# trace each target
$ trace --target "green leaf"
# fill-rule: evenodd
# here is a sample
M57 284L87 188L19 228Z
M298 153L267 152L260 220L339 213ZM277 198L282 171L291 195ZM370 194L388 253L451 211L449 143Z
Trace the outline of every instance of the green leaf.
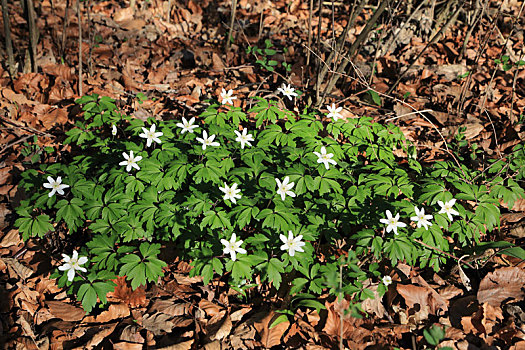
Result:
M284 273L284 268L283 263L279 260L275 258L271 258L269 262L267 263L266 270L267 278L269 282L272 282L276 289L279 289L281 281L282 281L281 274L282 273Z
M284 322L288 322L288 316L283 314L281 314L273 321L269 327L269 329L271 329L279 324Z
M86 283L81 285L78 291L77 297L81 301L83 308L86 312L86 313L90 313L95 305L96 305L97 299L97 292L95 288L90 284Z
M445 331L437 325L433 325L429 330L425 329L423 332L424 336L426 340L430 345L437 346L443 340L445 335Z
M22 234L22 238L25 240L35 236L42 237L49 231L54 231L54 227L50 222L50 218L47 214L42 214L35 217L22 217L16 220L15 224L19 229Z
M372 100L376 105L380 106L382 105L382 101L381 98L377 92L372 90L368 90L367 92L370 96L372 99Z

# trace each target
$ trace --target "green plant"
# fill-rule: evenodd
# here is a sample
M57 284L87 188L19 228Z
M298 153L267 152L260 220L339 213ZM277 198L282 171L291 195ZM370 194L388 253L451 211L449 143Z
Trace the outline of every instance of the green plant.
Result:
M257 46L249 46L246 50L246 54L252 54L255 58L257 63L263 68L271 72L273 72L280 62L270 58L270 57L278 53L270 39L266 39L264 42L264 47L260 48ZM291 72L291 65L284 61L280 63L287 72ZM286 54L287 50L285 49L282 51Z
M502 55L501 58L497 59L494 60L495 63L502 66L503 71L507 72L508 71L514 67L519 68L523 66L525 66L525 60L520 60L517 62L513 63L510 59L510 57L506 55Z
M80 246L80 255L89 258L86 269L71 276L57 272L58 284L77 296L87 313L99 302L105 304L105 293L113 288L115 275L126 276L133 288L159 280L167 264L159 258L163 242L175 242L178 249L168 255L192 261L191 276L201 275L207 284L215 275L227 275L230 287L245 296L256 275L263 282L294 297L281 313L300 307L324 308L317 298L326 291L335 296L350 295L352 313L358 314L360 301L373 297L370 283L381 283L378 292L381 296L392 279L381 278L381 263L388 259L393 266L399 261L439 270L449 254L475 245L481 236L499 225L499 198L511 206L522 194L524 151L518 144L510 157L494 161L487 171L473 170L446 160L424 168L417 160L416 150L396 126L374 123L367 117L323 123L318 111L305 109L298 115L279 107L276 101L259 98L249 111L212 101L198 119L142 121L120 114L111 98L92 95L78 99L84 114L66 134L71 151L60 155L53 164L41 164L24 172L20 184L28 196L17 209L16 225L25 239L44 236L50 231L81 232L87 243ZM395 149L403 150L408 157L397 158ZM411 225L399 224L411 218L416 222ZM334 104L331 114L333 119L338 119Z
M445 338L445 330L440 327L436 325L433 325L429 330L425 329L423 332L425 339L428 343L428 344L432 346L437 347L441 341ZM442 347L438 349L447 350L452 350L452 348L450 347Z

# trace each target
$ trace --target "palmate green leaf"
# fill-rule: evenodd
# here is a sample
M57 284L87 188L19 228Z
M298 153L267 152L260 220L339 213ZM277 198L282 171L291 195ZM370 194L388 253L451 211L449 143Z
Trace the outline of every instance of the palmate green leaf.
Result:
M22 234L22 238L25 240L35 236L42 237L49 231L54 231L54 227L50 222L50 218L47 214L43 214L33 217L22 217L17 219L15 223L19 230Z
M121 258L120 261L123 265L121 267L119 273L120 277L126 275L128 280L131 280L131 285L134 290L141 285L146 285L147 281L152 282L156 282L158 278L163 275L162 268L166 266L166 263L158 259L157 256L160 252L160 244L151 244L146 242L140 243L139 250L142 258L135 254L128 254Z
M77 294L77 298L81 301L83 308L86 313L90 313L97 302L97 292L94 287L90 284L86 283L81 285L79 289Z
M56 220L59 221L63 219L66 223L69 229L74 232L83 222L85 217L84 212L81 207L85 203L78 198L74 198L70 201L64 200L59 201L56 205L58 209L56 216Z
M265 276L268 282L272 282L276 289L279 289L282 279L281 274L284 273L284 268L283 263L279 260L275 258L271 258L265 265L264 263L262 268L265 272Z
M231 210L230 214L230 218L236 217L234 223L236 224L237 228L242 229L246 226L250 224L252 218L256 218L259 212L259 208L255 206L243 205L237 205Z
M227 270L232 270L232 276L234 280L239 281L245 279L251 280L253 271L252 270L252 265L249 260L247 260L245 256L241 256L234 263L231 259L227 264Z
M476 215L474 219L475 221L486 225L488 230L492 230L496 226L500 226L500 212L499 208L495 205L491 203L480 203L475 211Z
M92 256L90 260L95 264L93 268L102 270L103 269L115 270L119 262L117 258L116 248L116 244L118 241L117 235L96 235L91 241L86 244L89 249Z
M204 213L204 217L200 225L201 229L208 226L212 229L221 228L227 228L231 230L232 226L226 212L222 211L215 211L211 210Z

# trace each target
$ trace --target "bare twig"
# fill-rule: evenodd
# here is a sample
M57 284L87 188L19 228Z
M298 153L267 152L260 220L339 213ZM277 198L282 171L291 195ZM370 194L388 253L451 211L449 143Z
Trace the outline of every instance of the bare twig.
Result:
M80 0L76 0L76 6L78 21L79 37L78 41L79 45L79 49L78 58L79 59L78 66L79 73L78 80L79 78L78 85L78 90L79 96L83 96L83 87L82 68L83 64L82 63L82 32L81 15Z
M514 112L513 114L514 103L515 93L517 78L519 71L519 69L515 69L515 73L514 74L512 87L511 94L511 101L510 114L509 118L512 124L513 122L514 124ZM524 53L524 49L523 42L522 40L522 47L520 52L519 59L522 59Z
M32 70L33 72L37 72L38 70L36 59L36 54L37 54L36 50L38 39L39 33L38 35L38 30L36 26L36 17L33 0L26 0L26 6L27 16L30 38L30 54Z
M311 47L312 31L312 25L313 5L313 0L310 0L309 7L308 29L308 47ZM310 58L310 51L307 51L306 66L309 66ZM6 0L1 0L4 1Z
M417 239L413 239L414 241L430 249L432 249L439 252L440 253L445 255L458 261L461 260L455 256L440 249L429 245ZM477 269L475 267L466 261L462 261L462 263L473 269Z
M65 48L66 32L69 22L68 10L69 8L70 0L66 0L65 13L63 21L62 35L60 49L60 56L63 60L64 58L65 52Z
M228 51L231 45L232 37L232 36L235 18L236 14L237 0L232 0L232 7L231 14L230 27L228 33L228 35L226 48Z
M0 118L9 124L14 126L43 136L54 137L54 136L48 133L40 131L34 128L27 126L19 124L19 122L14 121L1 115L0 114Z
M6 145L1 149L0 150L0 154L4 153L6 150L16 145L17 144L21 143L30 138L34 136L35 135L27 135L17 140Z
M11 35L10 23L8 9L7 0L1 0L2 12L4 28L5 42L8 59L8 69L11 79L14 79L16 71L14 59Z
M436 42L440 36L444 33L449 26L458 16L461 9L461 6L458 5L458 7L454 13L449 19L446 24L442 26L438 32L433 36L431 40L429 40L425 46L418 55L412 62L404 71L400 73L398 78L388 91L387 94L391 94L394 91L405 75L422 56L428 47Z
M337 73L343 73L345 70L348 63L358 51L358 50L361 45L365 40L379 18L389 4L391 0L384 0L386 1L381 1L373 16L369 19L366 25L360 33L350 48L348 54L347 53L348 60L343 60L339 65L337 69ZM324 100L326 95L330 93L335 85L339 79L341 75L335 73L331 78L327 85L326 89L324 91L323 98L317 99L316 107L318 107L322 104Z

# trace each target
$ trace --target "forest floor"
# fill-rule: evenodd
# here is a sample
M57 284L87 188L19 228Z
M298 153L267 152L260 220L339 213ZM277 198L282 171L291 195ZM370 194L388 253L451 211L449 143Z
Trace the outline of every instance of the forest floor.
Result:
M57 286L50 275L59 265L66 236L23 240L14 226L14 209L23 197L17 186L21 172L32 164L44 147L53 147L60 151L68 149L60 142L81 111L74 102L79 96L78 53L79 26L74 5L67 10L65 0L35 1L39 35L34 62L38 72L32 72L27 25L20 2L9 2L9 13L17 72L11 77L5 60L0 67L0 324L0 344L9 349L255 349L259 348L338 349L342 324L343 349L430 348L422 332L436 323L447 330L439 347L449 346L453 349L525 349L525 262L502 254L487 254L474 262L477 269L465 272L473 283L470 290L462 281L459 269L446 268L438 273L400 263L392 272L393 283L385 297L367 301L363 306L369 316L359 319L342 315L342 306L326 295L320 298L327 310L298 309L292 320L270 328L280 302L264 288L254 288L245 299L237 296L219 276L206 286L199 277L189 277L190 262L175 260L165 270L165 276L158 284L134 290L120 277L107 309L87 316L78 302ZM196 116L206 107L206 100L218 97L223 88L235 90L237 106L247 106L250 97L271 95L285 81L305 93L294 104L300 111L316 97L315 78L346 25L353 1L323 2L321 14L316 9L311 18L312 36L309 44L309 4L308 0L238 0L231 47L227 46L232 2L204 0L173 0L168 22L168 1L138 1L133 9L127 1L87 1L82 4L82 28L83 94L98 94L113 97L124 112L137 118L177 119ZM417 147L420 161L427 164L450 158L447 147L467 163L472 152L486 158L502 158L525 139L525 65L524 41L525 19L523 1L469 1L452 21L453 1L432 2L393 1L359 49L351 65L320 108L334 101L343 107L344 118L368 116L380 123L395 123ZM504 240L523 246L525 234L525 201L521 200L510 210L503 210L501 227L490 240ZM350 46L375 12L374 0L360 12L345 41ZM277 50L270 57L246 51L255 46ZM331 69L318 90L324 92ZM267 70L270 59L276 62L274 71ZM371 89L380 94L367 93Z

